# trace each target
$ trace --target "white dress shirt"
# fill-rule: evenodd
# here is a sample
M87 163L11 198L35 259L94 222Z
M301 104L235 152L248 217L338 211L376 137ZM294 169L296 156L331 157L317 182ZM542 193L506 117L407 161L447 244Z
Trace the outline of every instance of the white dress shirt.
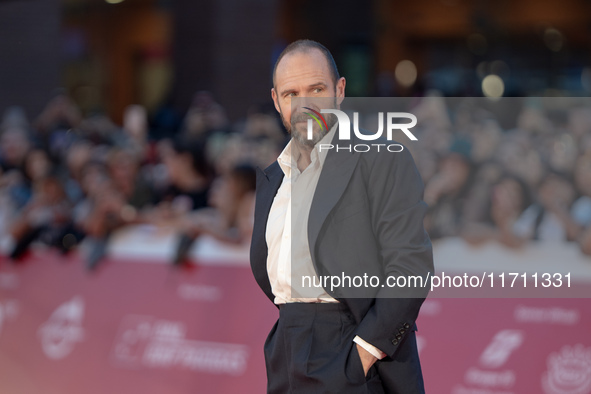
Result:
M312 261L308 243L308 217L317 183L327 154L327 150L320 151L321 144L327 144L331 142L337 128L336 125L331 128L330 132L319 141L311 152L311 162L301 173L297 166L297 162L301 155L296 144L291 139L278 158L278 163L284 174L283 180L274 199L269 213L265 235L268 248L267 269L275 304L281 304L297 302L339 302L333 298L321 287L311 287L306 289L306 294L298 294L296 289L291 289L291 271L297 272L297 277L307 276L316 278L316 272ZM354 341L380 360L385 354L356 335ZM297 266L292 267L292 260Z

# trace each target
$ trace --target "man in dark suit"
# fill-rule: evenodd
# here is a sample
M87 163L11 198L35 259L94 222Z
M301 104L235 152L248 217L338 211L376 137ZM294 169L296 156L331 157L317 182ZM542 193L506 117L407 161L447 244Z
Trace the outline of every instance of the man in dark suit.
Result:
M315 41L301 40L289 45L280 55L273 72L272 98L292 139L276 161L264 171L258 170L255 218L251 248L251 265L256 280L269 299L279 307L280 315L264 344L269 393L425 393L415 337L415 321L427 291L423 289L405 289L387 286L363 286L359 288L320 286L298 287L301 278L312 275L318 278L334 276L376 277L384 284L388 277L411 276L426 279L433 270L431 242L423 227L426 204L422 201L423 185L411 156L406 149L396 153L385 151L356 152L352 150L319 149L321 145L338 144L337 122L328 115L326 127L315 127L311 139L306 130L307 115L296 105L292 107L293 98L302 98L308 109L320 111L326 99L338 108L345 96L345 79L340 76L331 54L325 47ZM350 143L360 142L354 136Z

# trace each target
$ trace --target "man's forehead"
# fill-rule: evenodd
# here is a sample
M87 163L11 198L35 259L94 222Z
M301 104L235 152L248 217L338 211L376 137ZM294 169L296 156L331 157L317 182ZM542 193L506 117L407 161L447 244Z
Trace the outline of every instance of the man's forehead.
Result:
M282 58L277 66L276 74L275 77L276 83L285 80L291 80L299 77L304 78L307 76L325 77L330 78L331 74L328 65L328 61L322 52L316 48L305 48L287 54Z

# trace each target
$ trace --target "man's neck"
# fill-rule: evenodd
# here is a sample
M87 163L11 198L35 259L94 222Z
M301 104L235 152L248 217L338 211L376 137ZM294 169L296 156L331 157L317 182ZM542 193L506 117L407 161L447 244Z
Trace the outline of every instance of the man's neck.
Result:
M292 141L299 153L299 157L297 160L297 166L300 173L304 171L311 163L311 153L314 147L302 144L298 140L294 138Z

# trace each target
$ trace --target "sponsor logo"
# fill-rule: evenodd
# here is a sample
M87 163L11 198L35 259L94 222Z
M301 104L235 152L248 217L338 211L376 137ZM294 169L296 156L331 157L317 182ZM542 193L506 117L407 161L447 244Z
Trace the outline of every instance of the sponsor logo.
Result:
M470 367L466 372L464 378L464 383L468 386L477 386L475 387L468 387L461 385L456 386L452 391L453 394L512 394L512 391L506 391L515 385L516 379L515 371L510 369L498 370L487 370L475 367ZM506 363L510 356L523 343L524 337L522 331L507 329L497 332L488 346L484 350L479 359L479 363L480 367L488 369L496 369L501 367Z
M427 343L427 341L425 337L423 336L416 335L417 348L419 353L422 353L423 349L426 347Z
M574 309L568 309L557 307L549 307L545 308L541 307L531 307L520 305L515 308L514 317L517 322L528 323L545 323L564 325L574 325L578 323L580 319L580 314L578 310Z
M7 300L0 304L0 334L2 333L2 329L5 324L9 321L14 319L18 313L18 302L15 300Z
M127 316L122 323L112 351L112 359L114 364L121 367L136 369L145 368L157 368L162 369L179 368L217 374L224 374L236 376L243 374L246 369L249 355L249 350L246 345L190 340L185 338L187 330L184 323L176 321L161 320L150 316Z
M516 378L515 374L513 370L496 371L485 371L475 368L469 368L465 376L466 383L488 387L510 387L515 384Z
M497 333L489 345L480 356L480 364L484 367L493 368L497 368L503 365L507 360L513 351L521 345L523 341L523 332L516 330L502 330Z
M82 321L84 314L84 302L81 296L75 296L71 300L64 303L57 308L46 322L39 328L38 333L40 338L43 351L48 358L56 360L64 358L72 352L76 343L82 341L84 337L84 331L82 327Z
M591 393L591 347L587 348L580 344L573 346L563 346L559 352L551 353L547 360L548 370L542 377L542 385L543 389L546 394L587 394Z
M177 295L181 298L187 300L192 300L207 301L212 302L220 300L222 297L222 292L220 288L215 286L210 285L194 284L181 284L177 289Z

